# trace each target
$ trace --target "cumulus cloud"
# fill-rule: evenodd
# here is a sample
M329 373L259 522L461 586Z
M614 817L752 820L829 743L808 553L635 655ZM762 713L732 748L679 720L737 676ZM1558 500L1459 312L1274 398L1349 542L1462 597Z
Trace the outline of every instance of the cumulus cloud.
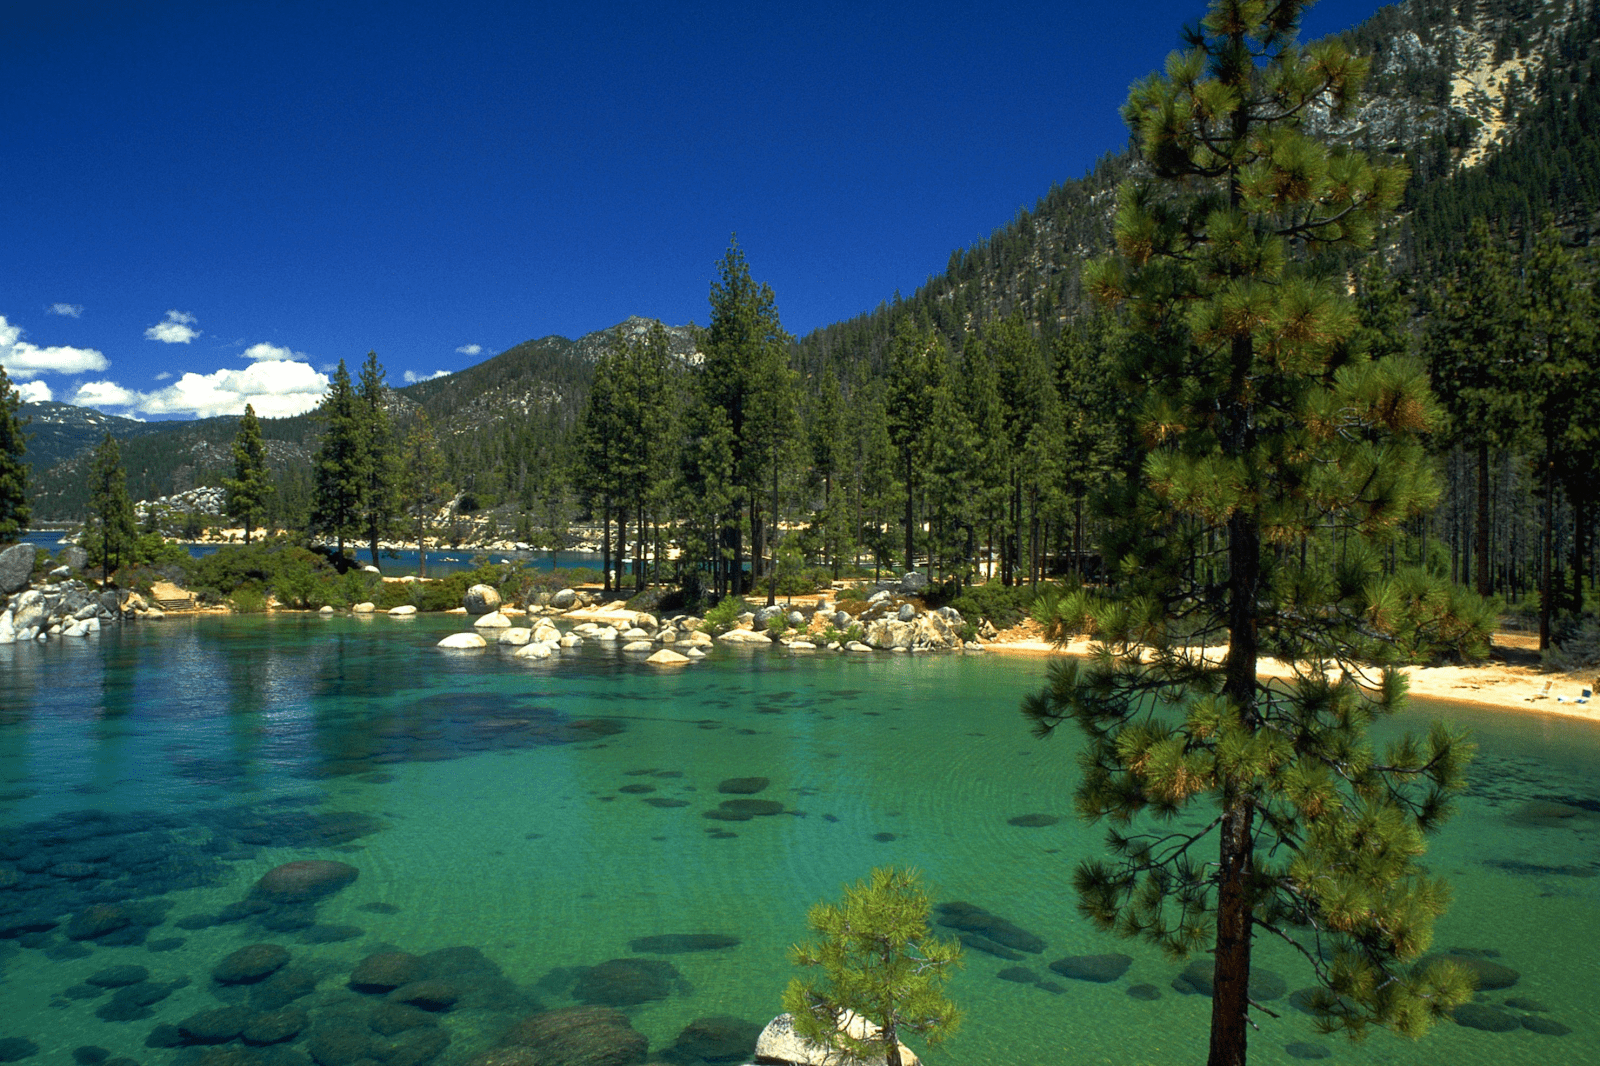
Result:
M9 324L4 316L0 316L0 364L14 381L28 381L43 373L59 373L70 374L105 370L110 363L99 350L62 346L40 347L22 339L24 331L18 326Z
M202 332L192 327L197 321L194 315L174 310L168 310L163 321L147 329L144 334L147 339L156 340L165 343L189 343Z
M259 361L276 361L305 360L305 353L297 353L286 347L275 346L265 342L261 342L250 346L239 354L244 358Z
M455 351L459 354L474 356L481 353L483 349L479 344L467 344L457 348Z
M60 302L51 305L47 310L49 314L76 318L80 317L84 309L82 305Z
M70 402L83 406L125 408L138 415L192 415L199 418L242 413L247 402L263 417L285 417L303 413L316 407L327 390L329 379L306 363L290 360L260 360L241 370L221 369L209 374L184 373L174 384L147 392L130 390L107 380L82 384Z
M18 384L17 391L23 403L47 402L53 400L53 393L47 384L41 381L29 381Z
M445 370L438 370L430 374L419 374L413 371L408 370L403 373L403 380L408 384L413 384L418 382L432 380L450 375L451 371Z

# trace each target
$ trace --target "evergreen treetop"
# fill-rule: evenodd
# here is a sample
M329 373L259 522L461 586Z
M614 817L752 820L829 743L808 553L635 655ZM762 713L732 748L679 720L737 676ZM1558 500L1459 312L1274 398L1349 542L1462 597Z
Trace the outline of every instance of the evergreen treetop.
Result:
M814 1043L840 1051L852 1061L884 1056L889 1066L901 1066L900 1042L902 1034L914 1034L934 1046L954 1034L960 1023L960 1010L942 994L941 986L962 963L959 941L932 938L928 924L929 902L913 869L874 868L870 880L846 887L841 903L817 903L808 914L808 926L823 939L793 947L790 953L796 965L821 969L821 980L794 978L783 995L783 1008L793 1016L795 1032ZM876 1031L848 1026L846 1012L851 1012L877 1026Z
M251 404L247 404L240 421L232 448L234 459L234 478L223 480L226 493L226 513L243 523L245 544L249 545L253 529L266 521L268 504L273 492L266 465L266 450L258 420Z

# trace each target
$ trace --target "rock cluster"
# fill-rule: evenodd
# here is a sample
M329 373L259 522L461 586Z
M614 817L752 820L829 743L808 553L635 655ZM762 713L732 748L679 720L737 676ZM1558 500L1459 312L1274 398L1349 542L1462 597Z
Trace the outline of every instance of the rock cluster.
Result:
M0 597L0 644L47 639L51 637L85 637L98 633L102 625L120 620L124 608L115 592L100 593L78 580L70 579L38 588L28 588L7 598Z

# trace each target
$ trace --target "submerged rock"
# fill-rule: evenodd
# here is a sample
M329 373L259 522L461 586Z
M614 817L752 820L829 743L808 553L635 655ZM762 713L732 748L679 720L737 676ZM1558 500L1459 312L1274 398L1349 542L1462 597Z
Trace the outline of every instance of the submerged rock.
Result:
M1013 950L1037 954L1042 952L1046 945L1044 940L1001 917L964 901L952 901L937 905L934 909L938 913L937 924L966 933L974 933Z
M670 963L653 959L624 958L609 960L586 970L578 977L572 992L573 998L588 1005L618 1007L635 1005L652 1000L666 998L671 990L670 981L681 975Z
M389 952L369 955L356 965L350 976L349 986L357 991L367 993L384 993L422 978L424 970L421 958L406 952Z
M648 1041L620 1011L606 1007L579 1007L544 1012L532 1015L515 1024L502 1038L499 1047L468 1060L468 1066L634 1066L645 1061Z
M723 934L698 933L694 934L666 934L637 938L629 941L629 950L641 954L673 954L726 949L738 946L741 942L740 937Z
M220 984L248 984L261 981L285 966L290 958L290 953L280 945L270 944L255 944L236 950L221 961L211 972L213 979Z
M1128 955L1117 953L1065 957L1050 963L1049 968L1054 972L1068 978L1097 983L1109 983L1122 977L1131 966L1133 959Z
M1522 1028L1522 1023L1516 1016L1489 1005L1478 1003L1466 1003L1454 1008L1453 1017L1458 1025L1490 1032L1508 1032Z
M753 1057L758 1040L763 1028L761 1024L730 1016L711 1016L691 1021L678 1035L672 1047L668 1049L665 1056L670 1060L691 1062L698 1060L710 1063L740 1063Z
M764 791L770 784L770 779L766 777L752 776L725 779L719 783L717 791L724 794L743 795L750 795Z
M326 860L302 860L279 865L257 881L251 892L252 897L279 904L308 902L319 899L337 892L355 881L359 875L359 870L350 864Z

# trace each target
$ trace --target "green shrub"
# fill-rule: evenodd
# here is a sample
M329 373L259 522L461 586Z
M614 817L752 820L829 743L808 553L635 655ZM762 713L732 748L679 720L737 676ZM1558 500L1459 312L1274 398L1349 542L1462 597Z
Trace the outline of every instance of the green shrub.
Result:
M966 620L988 619L997 629L1004 629L1016 625L1027 617L1040 590L1024 585L1007 587L995 580L985 584L970 586L949 602Z
M728 595L713 607L706 611L705 616L706 628L714 635L726 632L737 624L738 616L748 610L748 606L741 597Z
M245 586L234 591L229 601L233 610L238 613L261 613L265 611L267 606L265 595L258 589Z

